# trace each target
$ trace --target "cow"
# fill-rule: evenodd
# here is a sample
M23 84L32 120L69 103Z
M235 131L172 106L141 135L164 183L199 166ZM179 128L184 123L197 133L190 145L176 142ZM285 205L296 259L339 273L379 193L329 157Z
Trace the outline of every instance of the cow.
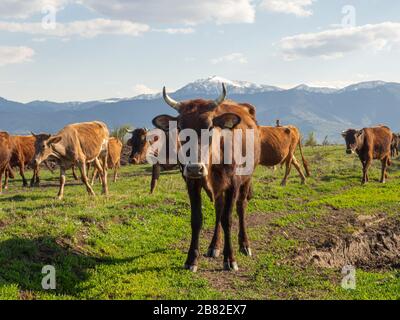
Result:
M6 132L0 132L0 195L2 192L2 177L9 168L9 163L11 158L12 152L12 143L10 137L10 135Z
M25 167L32 165L33 158L35 153L35 147L36 139L34 135L26 136L15 136L11 135L10 137L12 148L12 153L9 165L10 168L18 167L21 176L23 181L23 187L28 187L28 182L25 176ZM39 167L33 166L33 175L30 184L31 187L36 186L40 184ZM13 178L13 174L12 170L7 169L5 173L5 190L8 186L9 177Z
M214 235L208 250L207 255L211 257L219 256L221 238L220 233L222 225L224 233L224 270L239 270L232 247L231 236L232 214L235 203L240 223L239 234L239 241L240 251L250 257L251 253L246 228L245 213L251 191L252 175L255 168L259 161L260 153L260 146L257 123L252 115L256 111L251 109L249 105L242 105L226 99L226 89L223 83L221 96L214 100L199 99L180 102L174 100L167 94L164 86L163 95L165 102L180 114L176 117L161 115L153 119L153 124L158 128L165 131L169 130L169 121L176 121L178 130L190 129L199 139L201 134L211 130L217 133L236 130L242 132L242 139L224 148L225 138L218 143L216 148L209 146L209 161L185 162L179 161L183 169L183 174L187 187L191 208L191 224L192 234L191 243L184 268L196 273L198 268L199 252L199 238L203 220L201 191L204 189L214 202L216 217L216 223ZM246 147L247 136L251 137L251 131L254 135L253 147L245 151L249 153L253 152L253 160L245 163L251 167L251 171L238 175L239 164L234 158L231 164L214 161L214 152L222 152L221 159L225 158L225 154L233 152L235 148ZM198 144L198 149L205 147ZM212 145L213 137L208 143ZM184 148L186 141L180 149Z
M358 155L363 167L363 171L362 184L366 184L369 180L368 171L373 160L380 160L382 164L380 183L385 183L387 176L387 167L391 165L391 153L392 131L386 126L376 126L378 127L364 128L360 130L353 129L349 129L343 132L342 135L346 143L346 153L350 155L354 153Z
M308 164L304 157L301 140L300 132L296 127L292 126L278 126L280 127L258 126L260 136L261 148L260 164L268 167L272 167L285 164L286 168L285 175L281 183L282 186L285 186L293 164L300 176L302 184L305 184L306 179L294 154L298 146L301 155L304 168L308 177L310 176L310 172Z
M95 194L92 187L89 182L87 174L87 169L86 165L92 162L99 171L102 182L102 193L108 195L107 174L107 161L108 151L109 131L106 125L102 122L94 121L95 122L78 123L68 125L54 135L38 135L35 146L35 154L34 161L36 166L38 166L49 157L56 159L60 167L60 186L58 195L58 199L62 199L64 195L65 177L66 170L75 165L79 168L81 174L81 178L86 187L88 194L94 196Z
M394 158L399 155L400 145L400 135L398 134L393 133L392 135L391 152L391 157Z
M108 144L108 150L107 165L108 169L113 169L114 171L114 175L113 182L116 182L118 177L118 171L120 167L121 154L123 145L121 141L117 138L113 137L110 137ZM94 168L91 185L92 184L93 185L98 175L98 171L97 168Z

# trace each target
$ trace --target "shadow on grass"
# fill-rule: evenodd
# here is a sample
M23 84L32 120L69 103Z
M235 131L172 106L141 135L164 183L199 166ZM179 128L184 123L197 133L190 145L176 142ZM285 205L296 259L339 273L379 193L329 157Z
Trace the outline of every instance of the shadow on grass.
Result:
M0 243L0 284L7 285L13 284L18 286L21 290L30 291L43 291L41 284L42 279L45 275L41 273L43 267L50 264L56 268L56 281L57 289L51 293L62 295L76 295L85 290L79 287L80 282L87 280L89 276L89 270L101 265L114 265L128 263L152 253L161 253L167 249L162 249L131 258L120 259L108 257L97 257L92 255L77 251L65 244L60 240L50 237L41 237L32 239L15 238L4 241Z

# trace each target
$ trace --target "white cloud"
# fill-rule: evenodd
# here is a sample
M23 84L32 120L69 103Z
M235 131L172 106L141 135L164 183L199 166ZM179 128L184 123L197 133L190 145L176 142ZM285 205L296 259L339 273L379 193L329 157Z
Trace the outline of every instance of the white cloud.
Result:
M217 64L226 62L230 62L244 64L248 63L248 61L246 57L241 53L232 53L221 57L212 59L211 62L213 64Z
M55 29L44 29L41 23L28 23L6 22L0 22L0 31L4 31L25 33L29 34L50 36L66 38L73 36L79 36L89 38L104 34L124 35L133 36L138 36L150 29L148 25L128 21L124 21L103 19L91 19L93 20L76 21L68 23L57 23Z
M334 29L316 33L301 34L284 38L279 42L279 46L286 60L294 60L303 57L321 57L327 59L337 58L342 56L347 53L359 50L371 50L378 51L386 49L389 50L400 46L400 23L385 22L378 24L372 24L356 27L338 29Z
M24 0L25 1L17 0L0 0L0 18L20 18L24 19L36 13L40 12L47 6L52 6L57 9L61 8L70 0L28 0L30 1Z
M314 13L308 8L317 0L263 0L261 4L260 3L261 8L270 11L279 13L292 14L301 17L307 17L312 15Z
M80 3L106 16L118 19L136 21L146 23L175 23L173 24L183 23L189 25L193 25L205 22L214 22L218 24L235 23L250 23L254 22L255 16L255 9L252 0L170 0L105 0L81 0Z
M25 62L29 62L34 55L35 54L34 50L28 47L20 46L21 47L0 46L0 66L3 66L11 64L17 64Z
M151 94L157 93L158 91L154 89L152 89L143 84L138 84L133 87L133 93L134 95Z
M169 28L165 29L151 29L156 32L160 32L170 34L172 35L177 34L191 34L195 32L195 29L191 28Z

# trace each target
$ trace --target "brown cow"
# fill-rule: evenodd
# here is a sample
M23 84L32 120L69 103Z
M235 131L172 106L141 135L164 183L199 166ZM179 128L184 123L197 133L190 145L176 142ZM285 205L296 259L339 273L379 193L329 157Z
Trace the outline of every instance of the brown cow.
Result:
M302 148L300 132L296 127L292 126L268 127L270 126L259 126L259 130L261 145L261 149L260 164L269 167L273 167L277 165L284 164L286 165L286 172L281 184L282 186L286 185L288 176L290 173L292 163L301 177L301 181L304 185L306 179L294 154L297 147L299 147L300 154L302 158L303 165L307 175L310 176L308 164L304 157Z
M146 160L147 153L150 147L154 143L151 139L150 142L146 137L149 131L148 129L144 128L140 128L127 132L132 134L132 137L128 140L127 145L132 146L132 151L129 160L130 163L135 164L139 164L144 163L148 160ZM152 176L150 190L151 195L154 191L160 176L161 169L164 171L169 171L177 169L179 165L173 164L165 164L155 163L152 168ZM167 140L167 144L166 148L168 149L168 138ZM165 133L168 135L168 132Z
M29 136L10 136L11 141L12 145L12 155L10 161L10 168L18 167L21 176L23 181L23 186L27 188L28 184L27 180L25 177L25 168L31 164L35 153L35 148L36 138L33 135ZM39 185L40 181L39 172L39 168L35 166L33 168L33 174L32 178L30 182L30 186ZM8 189L8 181L10 176L12 177L13 173L9 170L7 170L5 176L5 188Z
M12 144L9 133L4 132L0 132L0 195L2 192L2 177L3 175L9 167L9 162L11 158L12 152Z
M342 135L346 142L346 153L349 154L356 153L359 157L363 166L363 173L362 184L368 183L369 178L367 174L373 160L380 160L382 164L381 177L380 182L384 184L387 177L386 168L391 165L390 155L391 157L391 152L392 132L388 127L384 126L377 126L379 127L365 128L361 130L349 129L343 132Z
M238 148L240 143L242 147L246 147L246 138L253 131L254 135L253 148L245 151L248 153L253 152L253 162L245 164L251 166L251 171L246 175L239 175L236 170L240 167L234 158L232 164L223 163L223 164L214 163L214 153L220 150L222 160L227 152L235 152L229 148L225 150L225 139L209 152L210 157L208 163L200 162L181 163L191 205L191 216L192 238L188 256L185 264L185 268L195 272L198 266L199 250L199 237L203 220L201 190L204 189L215 199L216 225L214 236L208 251L208 256L217 256L219 252L221 239L220 235L221 225L224 231L224 270L238 270L232 247L231 236L232 213L235 203L240 222L239 239L240 250L247 255L251 255L246 229L245 212L250 194L253 171L259 161L260 153L260 147L257 124L247 108L232 101L225 101L226 90L223 84L223 93L216 101L199 99L182 102L177 102L168 96L164 87L164 101L180 113L178 117L163 115L153 118L153 124L164 131L169 129L169 121L177 121L178 130L191 129L199 139L202 132L213 129L219 134L223 129L230 131L239 129L242 134L242 140L234 144L234 148ZM183 150L185 144L181 144ZM249 132L248 128L254 130ZM212 140L208 143L213 144Z
M113 169L114 171L114 176L113 181L116 182L117 180L118 171L120 167L121 154L123 145L121 141L118 139L114 137L110 137L108 144L108 150L107 165L108 169ZM92 186L98 175L98 171L97 168L94 168L92 179Z
M99 171L101 177L103 189L103 194L108 194L107 177L107 161L108 149L109 131L106 125L100 121L72 124L65 127L55 135L43 135L37 136L35 159L35 163L37 166L48 158L51 157L56 159L60 166L60 187L58 195L58 199L62 199L64 194L65 178L66 169L70 168L75 164L80 170L81 174L81 178L86 187L88 194L94 196L95 194L88 180L86 164L93 162Z
M393 133L392 135L391 152L391 157L394 158L399 155L400 145L400 135L398 134Z

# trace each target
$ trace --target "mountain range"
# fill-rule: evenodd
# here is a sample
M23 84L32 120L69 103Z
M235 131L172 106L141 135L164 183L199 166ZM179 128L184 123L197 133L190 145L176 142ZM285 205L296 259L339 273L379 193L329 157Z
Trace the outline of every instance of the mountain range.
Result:
M200 97L210 99L215 98L220 93L222 81L226 84L229 98L239 102L248 102L257 107L257 117L260 124L267 125L273 125L278 118L282 124L293 124L299 127L305 136L310 132L315 132L317 139L321 141L327 136L331 142L341 142L340 132L350 127L359 128L379 124L385 124L391 127L393 131L400 131L400 84L380 81L363 82L340 89L311 87L303 85L288 89L242 81L233 81L215 76L195 81L170 94L175 100L183 100ZM163 102L161 93L146 95L140 95L132 98L99 100L100 101L59 103L48 101L35 101L28 103L20 103L0 98L0 129L17 134L25 134L31 132L56 132L68 123L96 120L104 121L111 129L126 124L130 124L135 127L151 126L151 121L156 115L165 113L173 115L174 111Z

